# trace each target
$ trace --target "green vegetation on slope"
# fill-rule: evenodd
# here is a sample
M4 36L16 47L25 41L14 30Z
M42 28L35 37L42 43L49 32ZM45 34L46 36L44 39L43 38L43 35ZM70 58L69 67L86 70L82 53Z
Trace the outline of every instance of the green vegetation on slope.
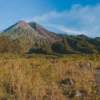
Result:
M0 53L21 53L21 47L10 40L8 37L4 36L0 36Z
M82 38L75 36L70 36L72 37L68 36L64 36L62 40L62 41L54 43L53 45L52 43L53 49L53 51L59 53L63 54L70 53L88 53L86 54L91 53L100 53L100 41L94 39L88 38L84 39L86 38Z

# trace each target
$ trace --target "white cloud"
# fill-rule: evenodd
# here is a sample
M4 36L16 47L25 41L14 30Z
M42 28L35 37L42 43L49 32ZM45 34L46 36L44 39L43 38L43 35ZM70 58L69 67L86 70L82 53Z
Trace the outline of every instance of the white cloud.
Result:
M90 6L88 5L84 7L78 4L77 5L73 5L71 9L69 10L67 10L60 12L55 11L51 11L43 15L39 16L35 16L32 20L33 20L43 25L47 25L49 24L50 26L60 30L67 33L80 34L80 33L85 34L91 36L100 36L100 4L98 4L94 6ZM67 27L69 28L66 28Z
M45 14L41 16L36 16L34 17L34 21L46 21L53 18L53 19L60 16L61 14L58 13L54 11L52 11L50 12Z
M70 29L64 26L56 25L54 25L50 24L52 25L48 24L47 26L53 27L63 32L70 34L77 34L75 35L80 34L84 34L82 32L72 29Z

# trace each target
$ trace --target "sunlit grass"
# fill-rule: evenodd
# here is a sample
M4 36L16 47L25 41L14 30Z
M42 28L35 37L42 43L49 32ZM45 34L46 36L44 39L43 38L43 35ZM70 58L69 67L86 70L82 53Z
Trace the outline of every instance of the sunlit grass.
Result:
M93 57L95 56L93 55L64 55L60 56L44 55L23 55L25 56L19 55L14 55L10 54L10 56L6 54L0 54L2 55L0 61L0 100L4 100L2 99L9 100L66 100L73 89L74 90L83 89L87 91L90 96L92 92L92 87L94 84L94 83L90 81L95 81L94 77L93 76L94 72L94 68L100 65L100 62L98 61L100 57L100 56ZM69 86L65 85L59 85L58 83L62 80L67 79L65 78L70 78L75 80L75 84L73 88ZM78 61L82 61L84 65L84 67L81 71L79 67L80 66L76 66L76 62L80 62ZM87 62L90 61L91 61L92 65L92 69L90 72L87 68ZM63 90L62 87L69 91L68 95L65 95Z

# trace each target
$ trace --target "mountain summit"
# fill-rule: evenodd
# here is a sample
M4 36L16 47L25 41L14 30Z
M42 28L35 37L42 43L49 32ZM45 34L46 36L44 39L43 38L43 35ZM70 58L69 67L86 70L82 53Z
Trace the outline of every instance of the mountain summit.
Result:
M23 53L24 52L26 52L30 51L32 53L41 53L39 52L45 53L50 52L54 52L62 54L77 53L100 53L100 39L98 37L94 39L95 38L90 38L84 35L85 34L74 36L67 35L61 34L56 34L50 31L49 31L37 23L36 22L32 22L28 23L22 20L18 22L5 30L4 30L2 34L8 36L11 41L16 44L21 48L22 48Z
M9 36L12 40L20 44L24 47L30 48L31 47L35 45L36 44L38 44L38 46L45 44L51 44L59 40L60 38L52 32L49 31L45 29L45 28L38 24L34 22L32 22L28 23L22 20L18 22L10 27L3 31L3 35Z
M6 30L3 31L6 32L12 29L14 29L21 28L26 29L30 28L29 24L23 20L20 21L6 29Z
M18 37L22 36L22 34L26 36L31 36L32 37L44 39L48 39L48 41L54 42L58 39L60 38L52 32L49 31L45 29L45 28L38 24L34 22L32 22L28 23L23 20L22 20L18 22L5 30L4 29L4 34L10 35L10 36L14 38L18 38Z
M24 36L32 36L33 37L34 36L39 37L39 33L38 35L37 32L26 22L22 20L18 22L5 30L4 29L4 34L6 34L12 37L12 39L18 38L23 35Z

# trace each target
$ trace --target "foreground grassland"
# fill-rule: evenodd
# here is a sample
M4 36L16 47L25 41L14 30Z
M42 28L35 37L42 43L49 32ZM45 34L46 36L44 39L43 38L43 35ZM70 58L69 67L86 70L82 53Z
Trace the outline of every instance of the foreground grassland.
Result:
M68 98L73 98L72 100L100 100L100 91L99 86L97 86L95 77L94 76L96 67L100 67L100 55L64 55L60 56L44 55L20 55L22 56L17 55L5 54L0 54L0 100L71 100L71 99ZM83 70L78 67L80 66L76 66L76 63L82 61L84 66ZM87 66L87 62L90 61L92 64L92 69L90 70L88 70ZM81 91L81 94L75 96L76 91ZM68 81L69 78L71 82L66 82L66 80Z

